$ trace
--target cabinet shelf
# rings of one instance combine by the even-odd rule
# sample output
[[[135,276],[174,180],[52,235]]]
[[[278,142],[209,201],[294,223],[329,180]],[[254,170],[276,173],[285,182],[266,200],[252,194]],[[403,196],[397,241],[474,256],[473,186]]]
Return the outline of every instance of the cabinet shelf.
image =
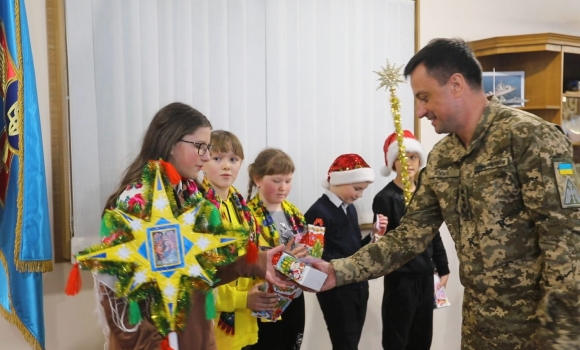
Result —
[[[529,106],[517,107],[518,109],[527,110],[560,110],[561,108],[560,106],[548,105],[544,106]]]
[[[550,122],[561,125],[564,117],[570,112],[570,107],[580,106],[580,100],[564,102],[566,98],[580,98],[580,92],[564,91],[567,81],[580,79],[580,37],[551,33],[536,34],[520,35],[489,38],[470,42],[471,47],[475,55],[481,63],[483,70],[500,72],[511,71],[524,71],[524,98],[528,100],[527,105],[518,108],[532,113]],[[577,161],[580,161],[580,153]]]
[[[565,97],[576,98],[580,98],[580,91],[576,92],[572,92],[568,91],[561,94]]]

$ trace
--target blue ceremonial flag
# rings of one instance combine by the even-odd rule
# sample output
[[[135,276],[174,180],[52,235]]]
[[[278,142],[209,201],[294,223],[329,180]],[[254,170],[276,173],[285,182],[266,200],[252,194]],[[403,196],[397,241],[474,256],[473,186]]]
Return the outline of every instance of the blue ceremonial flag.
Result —
[[[52,251],[43,154],[42,138],[33,62],[28,30],[24,0],[0,0],[0,108],[1,112],[0,137],[0,314],[17,327],[33,349],[45,349],[43,302],[42,272],[52,271]]]

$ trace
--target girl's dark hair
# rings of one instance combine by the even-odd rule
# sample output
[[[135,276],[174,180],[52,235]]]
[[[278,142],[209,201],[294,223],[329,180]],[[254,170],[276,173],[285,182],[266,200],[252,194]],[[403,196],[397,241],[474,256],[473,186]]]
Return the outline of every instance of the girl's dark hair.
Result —
[[[193,133],[198,129],[202,127],[212,127],[210,122],[201,112],[186,104],[178,102],[174,102],[165,106],[158,111],[152,120],[144,136],[140,152],[131,164],[126,170],[118,188],[108,199],[105,206],[105,209],[115,208],[117,199],[129,184],[140,181],[143,168],[149,160],[168,160],[172,149],[175,144],[186,135]]]
[[[295,166],[290,156],[280,149],[268,148],[259,153],[254,162],[248,166],[249,180],[247,200],[250,200],[255,184],[254,179],[260,179],[267,175],[290,174],[295,171]]]

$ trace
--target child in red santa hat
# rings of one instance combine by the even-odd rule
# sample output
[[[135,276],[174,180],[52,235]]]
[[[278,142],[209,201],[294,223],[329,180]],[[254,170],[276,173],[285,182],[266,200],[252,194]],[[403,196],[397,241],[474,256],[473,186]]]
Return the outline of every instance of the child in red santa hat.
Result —
[[[434,266],[441,277],[440,286],[444,286],[448,280],[449,271],[446,253],[439,232],[424,252],[384,278],[384,292],[382,306],[383,334],[382,341],[384,349],[402,350],[407,349],[426,350],[430,349],[432,337],[434,298]],[[393,170],[397,176],[379,192],[374,198],[372,207],[375,214],[381,214],[388,217],[387,234],[398,226],[405,211],[404,190],[401,163],[398,158],[399,150],[396,133],[392,133],[386,140],[383,149],[385,156],[385,165],[381,170],[382,176],[389,176]],[[424,150],[419,142],[410,131],[404,129],[403,142],[407,159],[407,170],[412,192],[416,189],[415,176],[426,163],[426,158]]]
[[[371,234],[362,239],[356,210],[353,204],[356,200],[362,197],[363,192],[375,178],[374,172],[361,156],[354,154],[345,154],[338,157],[330,167],[326,178],[322,184],[326,191],[308,210],[305,214],[306,223],[325,227],[323,259],[327,261],[350,256],[363,246],[371,242]],[[327,325],[333,349],[357,349],[366,315],[367,303],[369,295],[368,282],[360,282],[339,287],[316,294]],[[373,234],[383,234],[387,226],[387,218],[380,214],[378,227],[373,228]]]

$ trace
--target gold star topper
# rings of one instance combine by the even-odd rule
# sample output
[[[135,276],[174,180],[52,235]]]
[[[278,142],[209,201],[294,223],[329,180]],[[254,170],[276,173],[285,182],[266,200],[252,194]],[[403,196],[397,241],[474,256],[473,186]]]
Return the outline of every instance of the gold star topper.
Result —
[[[131,230],[134,239],[126,243],[120,244],[91,252],[85,255],[76,256],[78,261],[91,260],[127,263],[131,262],[137,266],[128,290],[116,292],[123,294],[134,291],[144,284],[153,281],[159,286],[171,330],[175,329],[176,307],[181,276],[188,276],[200,278],[211,286],[214,282],[197,260],[196,256],[219,247],[235,243],[240,239],[236,237],[220,236],[196,232],[192,229],[199,205],[188,210],[176,218],[171,211],[170,204],[162,180],[159,169],[157,169],[153,187],[153,199],[152,211],[150,220],[146,221],[116,209],[112,211],[121,218]]]
[[[404,83],[406,82],[402,75],[401,70],[405,65],[398,66],[390,64],[387,58],[386,67],[381,67],[383,71],[373,71],[380,76],[379,81],[381,82],[377,89],[377,90],[383,87],[386,89],[394,88],[398,87],[398,83]]]

